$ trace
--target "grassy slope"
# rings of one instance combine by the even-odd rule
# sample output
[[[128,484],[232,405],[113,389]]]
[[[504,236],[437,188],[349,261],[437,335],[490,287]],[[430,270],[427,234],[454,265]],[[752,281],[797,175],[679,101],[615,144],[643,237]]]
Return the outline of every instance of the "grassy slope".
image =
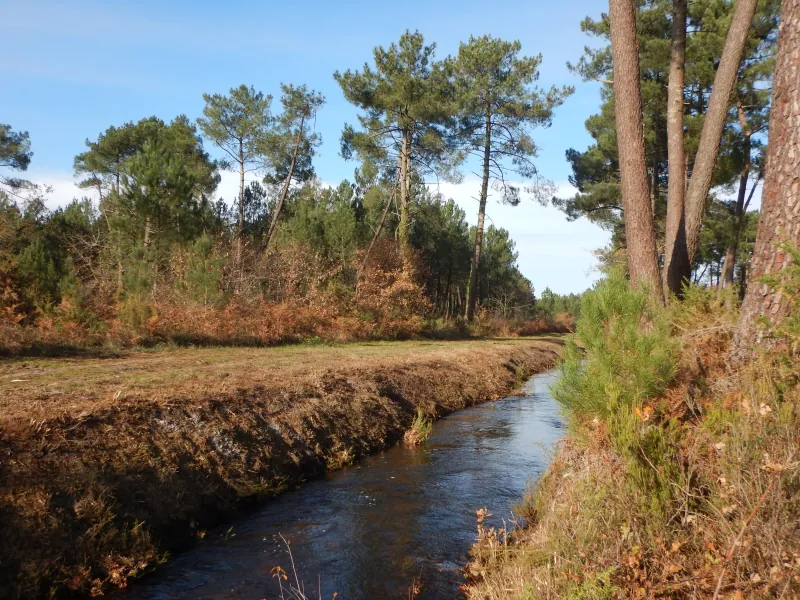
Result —
[[[617,405],[610,417],[573,416],[569,435],[546,474],[521,503],[519,512],[527,524],[509,533],[481,529],[467,572],[473,577],[466,589],[468,600],[531,600],[535,598],[607,599],[616,598],[800,598],[800,361],[777,351],[732,370],[727,362],[727,353],[736,317],[710,301],[700,310],[689,304],[672,321],[681,344],[676,376],[667,390],[628,409]],[[634,437],[622,438],[618,419],[627,414],[633,417]],[[660,439],[659,447],[645,442]]]
[[[323,376],[330,370],[375,370],[430,361],[460,359],[469,363],[477,362],[488,349],[504,352],[523,347],[533,339],[543,343],[560,343],[560,335],[495,340],[379,342],[333,346],[288,346],[268,348],[203,348],[132,351],[100,358],[30,358],[0,359],[0,421],[44,419],[62,415],[83,413],[140,399],[166,401],[173,399],[203,399],[210,395],[229,394],[259,386],[291,389]]]
[[[197,538],[199,532],[251,500],[269,496],[307,478],[399,441],[419,410],[434,418],[475,403],[509,393],[524,376],[553,365],[561,345],[558,337],[529,339],[446,342],[381,343],[332,347],[287,347],[267,349],[204,349],[133,353],[120,357],[99,359],[15,360],[0,362],[0,565],[0,597],[45,595],[51,589],[83,594],[118,585],[155,563],[165,551],[177,549]]]

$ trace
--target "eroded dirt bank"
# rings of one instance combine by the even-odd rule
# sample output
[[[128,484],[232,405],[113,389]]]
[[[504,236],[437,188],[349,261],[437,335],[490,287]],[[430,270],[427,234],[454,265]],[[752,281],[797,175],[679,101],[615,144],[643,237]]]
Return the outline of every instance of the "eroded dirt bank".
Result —
[[[0,597],[36,597],[55,589],[62,595],[85,594],[124,584],[128,578],[153,565],[165,552],[179,550],[201,536],[204,529],[254,501],[399,441],[419,408],[434,417],[511,392],[528,375],[552,366],[558,357],[559,339],[381,344],[335,348],[213,349],[137,354],[121,358],[0,362],[0,569]]]

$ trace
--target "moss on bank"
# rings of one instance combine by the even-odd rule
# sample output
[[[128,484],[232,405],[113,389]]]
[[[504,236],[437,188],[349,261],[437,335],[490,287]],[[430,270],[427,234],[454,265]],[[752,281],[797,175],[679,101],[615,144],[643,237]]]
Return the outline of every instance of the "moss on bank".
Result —
[[[168,552],[179,550],[203,535],[203,530],[247,505],[399,441],[419,411],[432,418],[509,393],[527,376],[555,364],[559,347],[557,340],[500,341],[398,344],[336,348],[261,350],[208,350],[131,356],[122,359],[13,362],[4,366],[8,379],[7,410],[0,423],[0,598],[99,593],[113,586],[120,587],[158,562]]]

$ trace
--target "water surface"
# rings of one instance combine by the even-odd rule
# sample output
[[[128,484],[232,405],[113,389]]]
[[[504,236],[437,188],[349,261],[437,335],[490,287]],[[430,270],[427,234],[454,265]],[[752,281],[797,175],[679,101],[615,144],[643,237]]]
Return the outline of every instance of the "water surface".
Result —
[[[211,600],[281,598],[271,571],[278,565],[294,580],[290,558],[281,535],[290,543],[292,558],[308,597],[329,599],[338,591],[337,599],[354,600],[408,598],[412,582],[422,580],[420,599],[457,598],[468,551],[475,538],[475,510],[486,506],[494,516],[487,521],[493,526],[511,518],[511,506],[519,500],[529,481],[536,478],[546,469],[550,447],[562,436],[559,408],[548,392],[556,373],[552,371],[535,376],[525,385],[521,394],[454,413],[436,423],[428,443],[419,448],[395,447],[268,502],[262,509],[227,528],[210,532],[202,544],[170,561],[160,570],[117,597],[123,600]]]

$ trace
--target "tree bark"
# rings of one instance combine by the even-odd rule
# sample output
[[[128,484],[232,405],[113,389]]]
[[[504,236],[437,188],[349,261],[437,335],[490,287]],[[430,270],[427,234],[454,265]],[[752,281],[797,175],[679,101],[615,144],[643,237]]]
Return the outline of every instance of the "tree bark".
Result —
[[[245,164],[243,146],[243,142],[240,138],[239,143],[239,170],[240,174],[239,189],[238,217],[235,250],[235,270],[237,274],[237,280],[234,286],[235,293],[239,294],[243,277],[242,262],[244,227],[244,205],[245,173]]]
[[[302,114],[297,135],[295,136],[293,152],[287,177],[276,205],[274,211],[263,245],[265,253],[268,250],[269,244],[275,230],[289,190],[290,185],[292,180],[297,158],[302,140],[302,136],[306,115]]]
[[[686,44],[687,0],[673,0],[672,40],[670,55],[670,67],[668,87],[667,125],[668,157],[668,195],[663,276],[664,293],[667,299],[671,293],[679,297],[690,270],[686,240],[684,205],[686,189],[687,156],[685,150],[684,115],[685,62]]]
[[[466,294],[466,305],[465,318],[468,322],[473,320],[477,298],[476,290],[481,258],[485,217],[486,207],[488,196],[488,190],[491,154],[491,114],[488,107],[485,114],[485,128],[483,168],[478,217],[476,228],[475,242],[470,273]]]
[[[654,151],[653,153],[650,182],[650,195],[651,211],[655,219],[656,207],[659,197],[658,185],[659,183],[659,161],[660,155],[658,143],[658,134],[657,125],[654,124],[655,132]]]
[[[732,352],[732,360],[744,360],[752,354],[754,344],[770,345],[758,323],[759,317],[767,317],[771,323],[780,322],[790,309],[790,300],[783,293],[758,281],[763,275],[785,269],[792,258],[780,247],[784,241],[800,245],[800,2],[796,0],[783,0],[777,51],[769,132],[769,155],[767,161],[761,207],[761,214],[748,287],[740,314],[739,327],[734,337]]]
[[[663,296],[656,249],[652,209],[650,205],[643,134],[643,121],[640,82],[639,51],[636,29],[636,6],[633,0],[609,0],[609,10],[614,77],[613,82],[616,107],[616,119],[620,164],[621,186],[630,277],[633,285],[647,287],[654,298],[663,303]]]
[[[721,141],[721,137],[727,116],[730,97],[735,85],[739,67],[751,24],[757,7],[757,0],[738,0],[736,6],[710,96],[697,153],[686,197],[686,238],[689,263],[693,263],[699,245],[700,231],[706,206],[706,202]],[[681,277],[686,277],[689,273],[683,273]]]

